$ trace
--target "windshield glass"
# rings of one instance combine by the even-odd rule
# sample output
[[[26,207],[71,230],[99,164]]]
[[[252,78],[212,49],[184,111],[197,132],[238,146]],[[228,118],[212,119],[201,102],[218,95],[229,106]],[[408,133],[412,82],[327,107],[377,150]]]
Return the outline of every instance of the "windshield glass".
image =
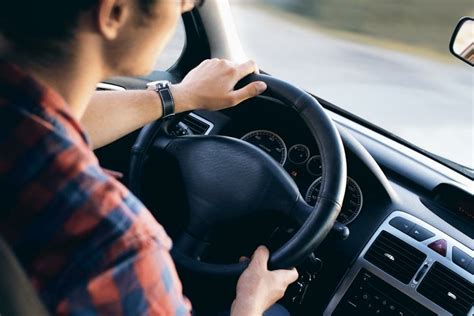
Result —
[[[471,0],[418,0],[404,1],[382,0],[266,0],[244,1],[230,0],[238,32],[247,55],[258,62],[261,69],[289,81],[326,100],[385,129],[427,151],[472,169],[474,164],[473,131],[474,109],[473,68],[449,54],[449,42],[456,23],[461,17],[474,14],[474,8]]]

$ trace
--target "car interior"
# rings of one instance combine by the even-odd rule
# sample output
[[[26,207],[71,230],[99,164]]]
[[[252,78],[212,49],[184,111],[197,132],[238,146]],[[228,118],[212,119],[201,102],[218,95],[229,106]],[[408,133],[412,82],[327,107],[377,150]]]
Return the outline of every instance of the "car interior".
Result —
[[[474,315],[474,190],[472,174],[433,156],[378,127],[313,94],[269,74],[262,69],[260,74],[251,75],[238,84],[258,80],[266,81],[268,89],[263,95],[250,99],[235,107],[217,112],[197,111],[180,114],[153,123],[95,151],[102,167],[124,174],[120,181],[136,194],[164,227],[174,242],[172,253],[187,297],[193,302],[193,312],[197,315],[214,315],[230,306],[235,295],[235,283],[246,264],[238,262],[241,256],[250,256],[257,246],[263,244],[271,249],[270,268],[297,267],[300,277],[288,290],[280,303],[293,315]],[[121,77],[111,78],[98,85],[97,90],[109,91],[144,89],[149,82],[160,80],[179,82],[188,71],[207,58],[223,58],[238,61],[245,55],[234,30],[227,1],[207,0],[203,6],[183,15],[186,38],[186,45],[178,61],[166,71],[155,71],[146,77],[136,78]],[[46,315],[7,248],[2,243],[0,296],[8,297],[4,315]]]

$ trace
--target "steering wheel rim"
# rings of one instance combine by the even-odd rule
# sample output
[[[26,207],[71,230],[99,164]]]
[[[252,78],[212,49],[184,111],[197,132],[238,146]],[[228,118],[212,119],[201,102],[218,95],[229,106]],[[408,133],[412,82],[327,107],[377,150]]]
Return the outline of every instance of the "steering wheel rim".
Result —
[[[310,255],[324,239],[331,229],[340,211],[345,192],[347,173],[345,154],[341,138],[336,127],[324,109],[314,97],[286,82],[270,76],[258,74],[252,74],[243,79],[237,86],[242,86],[254,81],[263,81],[268,85],[264,95],[278,100],[296,110],[308,127],[320,150],[322,165],[322,181],[317,204],[313,207],[308,206],[299,193],[295,202],[296,218],[302,225],[295,235],[280,248],[271,254],[268,266],[273,269],[289,268],[297,265]],[[157,120],[142,129],[132,149],[129,186],[134,193],[140,196],[141,173],[143,168],[144,158],[155,140],[163,122]],[[232,276],[240,274],[245,268],[248,263],[221,264],[205,263],[184,254],[173,247],[172,255],[178,264],[185,268],[195,272],[213,275]]]

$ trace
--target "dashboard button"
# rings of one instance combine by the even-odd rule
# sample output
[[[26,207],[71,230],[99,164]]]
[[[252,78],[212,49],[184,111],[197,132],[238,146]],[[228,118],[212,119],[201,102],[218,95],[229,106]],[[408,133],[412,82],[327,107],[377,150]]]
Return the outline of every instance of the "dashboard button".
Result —
[[[392,219],[391,219],[389,223],[390,225],[407,234],[408,234],[415,224],[412,222],[404,218],[400,217],[396,217]]]
[[[474,274],[474,259],[471,259],[471,262],[467,269],[469,273],[470,272],[472,274]]]
[[[452,252],[452,259],[454,263],[466,270],[468,269],[470,262],[471,264],[472,259],[470,256],[458,248],[454,246],[453,245]]]
[[[408,234],[409,235],[418,241],[423,241],[430,238],[434,236],[435,234],[428,230],[418,225],[415,225],[410,231]]]
[[[444,239],[439,239],[429,244],[428,247],[433,250],[439,254],[443,256],[446,256],[447,250],[447,241]]]

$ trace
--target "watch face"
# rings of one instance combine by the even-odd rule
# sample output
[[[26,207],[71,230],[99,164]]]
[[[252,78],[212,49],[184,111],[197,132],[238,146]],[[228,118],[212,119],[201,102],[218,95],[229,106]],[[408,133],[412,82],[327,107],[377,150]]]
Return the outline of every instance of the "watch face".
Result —
[[[147,83],[147,88],[152,90],[156,90],[160,88],[168,87],[170,84],[170,82],[166,80],[162,80],[160,81],[155,81]]]

